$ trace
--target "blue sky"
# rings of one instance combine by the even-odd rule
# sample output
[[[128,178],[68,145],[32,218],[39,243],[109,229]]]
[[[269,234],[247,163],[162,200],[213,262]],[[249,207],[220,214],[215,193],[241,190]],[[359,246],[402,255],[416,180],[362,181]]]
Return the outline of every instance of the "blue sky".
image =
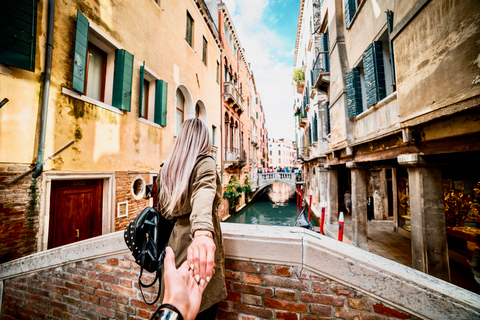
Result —
[[[299,6],[299,0],[223,0],[231,15],[242,46],[245,50],[246,59],[251,65],[255,78],[257,89],[259,91],[266,116],[267,127],[270,138],[279,138],[294,139],[293,96],[292,79],[296,36]]]

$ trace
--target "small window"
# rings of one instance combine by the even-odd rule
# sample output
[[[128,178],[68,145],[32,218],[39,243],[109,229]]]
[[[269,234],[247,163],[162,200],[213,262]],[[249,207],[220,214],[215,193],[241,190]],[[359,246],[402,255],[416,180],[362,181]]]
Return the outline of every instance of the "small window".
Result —
[[[219,83],[220,75],[220,64],[217,60],[216,78],[216,82]]]
[[[212,145],[215,146],[216,146],[216,128],[213,124],[212,126]]]
[[[188,44],[193,48],[193,31],[194,21],[190,14],[187,12],[186,31],[186,38],[185,38]]]
[[[88,43],[87,60],[87,75],[85,83],[85,95],[98,101],[105,102],[105,80],[106,76],[107,54],[96,46],[91,43]]]
[[[87,97],[122,110],[130,111],[131,102],[133,64],[134,59],[133,55],[120,47],[118,43],[107,35],[91,22],[79,11],[77,11],[77,17],[75,43],[73,66],[72,88],[85,96],[80,97],[82,100]]]
[[[202,61],[203,61],[206,66],[207,64],[207,47],[208,43],[205,37],[203,37],[203,50]]]
[[[167,106],[167,101],[168,85],[164,80],[159,80],[157,75],[156,75],[144,65],[140,67],[140,86],[139,109],[139,117],[162,126],[166,126]]]

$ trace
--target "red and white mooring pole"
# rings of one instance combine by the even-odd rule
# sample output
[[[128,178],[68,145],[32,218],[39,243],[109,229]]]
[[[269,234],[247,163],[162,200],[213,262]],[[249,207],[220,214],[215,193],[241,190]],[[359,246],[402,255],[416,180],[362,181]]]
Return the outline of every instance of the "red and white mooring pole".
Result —
[[[322,207],[321,213],[320,228],[320,234],[324,235],[324,231],[325,215],[325,207]]]
[[[344,216],[343,212],[340,212],[339,219],[339,228],[338,237],[338,241],[343,242],[344,223]]]

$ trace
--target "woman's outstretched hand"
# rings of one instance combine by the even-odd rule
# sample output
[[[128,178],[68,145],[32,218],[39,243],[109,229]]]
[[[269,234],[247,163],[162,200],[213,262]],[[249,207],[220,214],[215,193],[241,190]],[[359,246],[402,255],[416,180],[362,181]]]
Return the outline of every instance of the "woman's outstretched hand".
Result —
[[[212,235],[210,231],[198,230],[194,233],[194,238],[188,249],[187,260],[188,266],[192,269],[196,280],[200,286],[205,287],[211,279],[212,277],[215,264],[214,260],[216,247],[212,238],[206,234]]]
[[[165,294],[162,303],[165,304],[170,304],[176,307],[181,313],[185,320],[192,320],[196,318],[199,310],[203,292],[206,286],[200,286],[196,280],[195,282],[194,275],[185,261],[177,270],[175,266],[175,257],[173,251],[170,247],[166,247],[166,256],[164,262],[164,274]]]

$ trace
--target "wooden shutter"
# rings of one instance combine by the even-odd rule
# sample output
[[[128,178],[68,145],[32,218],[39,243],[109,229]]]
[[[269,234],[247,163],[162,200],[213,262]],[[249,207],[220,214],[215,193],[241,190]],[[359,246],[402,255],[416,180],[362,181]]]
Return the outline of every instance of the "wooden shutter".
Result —
[[[366,97],[367,101],[367,107],[368,107],[374,104],[378,101],[386,97],[386,90],[384,66],[383,56],[382,49],[382,45],[381,41],[374,41],[366,50],[363,57],[363,61],[365,76]]]
[[[0,1],[0,62],[10,66],[20,68],[25,70],[34,71],[35,67],[36,35],[37,7],[37,0],[26,0],[20,1],[17,0],[13,1]]]
[[[313,122],[313,141],[318,141],[318,125],[317,114],[315,111]]]
[[[356,5],[355,0],[344,0],[345,8],[345,20],[346,28],[348,29],[350,26],[356,11]]]
[[[158,80],[156,81],[155,104],[155,109],[154,122],[164,127],[166,126],[167,112],[167,101],[168,85],[169,84],[162,80]]]
[[[395,76],[395,67],[394,58],[393,43],[391,38],[391,34],[393,27],[393,11],[389,10],[386,11],[387,17],[388,34],[389,40],[389,44],[390,58],[391,62],[390,63],[391,67],[392,79],[392,84],[394,88],[394,92],[396,90],[395,87],[396,83]]]
[[[142,101],[143,99],[144,81],[144,76],[145,64],[145,60],[140,68],[140,77],[139,96],[139,117],[142,117],[143,111],[143,105]],[[145,99],[148,99],[148,97],[145,97]],[[146,115],[145,115],[146,117],[148,116]]]
[[[353,70],[349,70],[345,73],[346,79],[347,101],[348,118],[354,117],[359,114],[363,111],[363,105],[361,88],[360,73],[357,67],[352,69]]]
[[[320,34],[321,39],[320,40],[321,51],[325,53],[321,53],[321,58],[322,56],[321,63],[321,68],[324,70],[321,72],[329,72],[329,45],[328,31]]]
[[[74,56],[73,71],[72,88],[83,94],[85,93],[85,80],[86,72],[87,64],[86,66],[87,56],[88,42],[89,26],[89,22],[87,18],[79,11],[77,11],[76,35],[75,42],[75,49]]]
[[[114,81],[113,90],[112,105],[117,108],[122,109],[120,110],[130,111],[131,107],[132,78],[133,74],[133,64],[134,58],[132,54],[123,49],[116,50],[115,59]]]

